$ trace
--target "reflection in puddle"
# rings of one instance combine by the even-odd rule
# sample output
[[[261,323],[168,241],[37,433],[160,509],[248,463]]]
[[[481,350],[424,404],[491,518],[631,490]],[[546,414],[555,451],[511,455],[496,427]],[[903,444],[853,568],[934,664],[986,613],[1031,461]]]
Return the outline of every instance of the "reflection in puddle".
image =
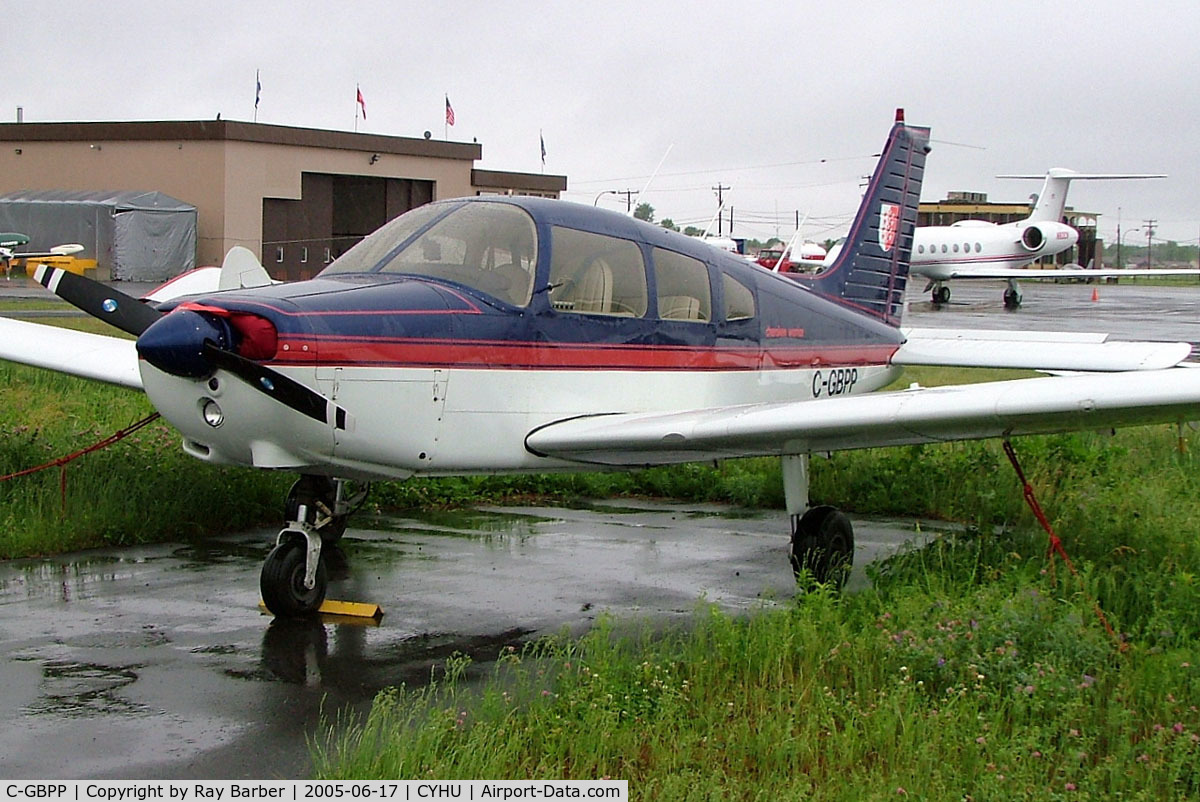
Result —
[[[40,696],[24,709],[27,715],[55,715],[77,718],[84,718],[102,715],[127,715],[148,714],[148,709],[125,698],[119,690],[137,681],[140,665],[114,666],[68,661],[48,661],[42,664],[43,676]]]

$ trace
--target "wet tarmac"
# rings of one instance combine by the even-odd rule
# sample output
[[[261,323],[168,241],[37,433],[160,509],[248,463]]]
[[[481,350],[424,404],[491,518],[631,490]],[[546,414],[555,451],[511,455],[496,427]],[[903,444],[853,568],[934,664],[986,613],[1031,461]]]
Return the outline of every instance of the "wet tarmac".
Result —
[[[1116,284],[1056,283],[1048,281],[1021,282],[1023,301],[1019,309],[1010,311],[1003,308],[1002,295],[1007,283],[999,281],[951,281],[952,298],[950,304],[934,305],[923,290],[925,280],[917,279],[908,285],[905,324],[919,327],[1020,330],[1025,329],[1071,332],[1104,332],[1124,341],[1137,339],[1187,342],[1193,344],[1193,359],[1200,344],[1200,283],[1168,286],[1151,286],[1141,282],[1127,282]]]
[[[602,503],[588,509],[544,508],[490,509],[373,520],[371,529],[351,528],[343,541],[349,571],[333,571],[328,598],[381,603],[386,614],[377,625],[339,621],[296,623],[274,621],[258,609],[257,574],[274,533],[265,530],[185,544],[99,550],[46,559],[0,563],[0,776],[8,778],[299,778],[311,772],[306,738],[345,711],[364,714],[377,691],[390,685],[427,683],[433,669],[457,651],[485,666],[506,647],[560,631],[583,632],[604,611],[627,625],[685,623],[702,599],[737,612],[784,602],[793,592],[784,513],[738,513],[722,508],[643,503],[631,507]],[[853,589],[865,586],[864,565],[915,538],[914,522],[858,522]]]

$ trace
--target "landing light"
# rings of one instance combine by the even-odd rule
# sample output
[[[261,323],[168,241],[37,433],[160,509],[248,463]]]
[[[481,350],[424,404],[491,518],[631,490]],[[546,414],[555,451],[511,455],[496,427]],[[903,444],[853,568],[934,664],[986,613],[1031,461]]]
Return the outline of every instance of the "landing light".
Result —
[[[219,427],[223,422],[223,413],[217,402],[211,399],[206,399],[203,404],[202,411],[202,415],[205,422],[213,428]]]

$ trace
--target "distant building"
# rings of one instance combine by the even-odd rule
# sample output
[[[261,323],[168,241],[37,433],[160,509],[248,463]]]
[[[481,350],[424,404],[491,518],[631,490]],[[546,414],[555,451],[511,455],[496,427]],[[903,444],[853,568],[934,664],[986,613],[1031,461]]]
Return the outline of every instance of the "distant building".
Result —
[[[936,202],[920,202],[918,212],[917,226],[948,226],[962,220],[981,220],[997,224],[1010,223],[1025,219],[1031,213],[1032,203],[989,203],[987,193],[958,191],[951,191],[944,200]],[[1103,244],[1096,239],[1098,217],[1097,213],[1077,211],[1068,206],[1065,210],[1062,222],[1072,226],[1080,233],[1076,246],[1047,261],[1058,264],[1077,263],[1085,266],[1094,259],[1097,266],[1101,265]]]
[[[474,169],[483,152],[480,144],[219,120],[215,121],[0,123],[0,194],[25,190],[158,191],[196,206],[198,218],[196,264],[219,264],[230,247],[241,244],[255,253],[275,278],[307,279],[382,223],[431,200],[486,194],[557,196],[568,186],[566,176],[519,173]],[[99,259],[101,278],[112,268],[99,255],[81,254]]]

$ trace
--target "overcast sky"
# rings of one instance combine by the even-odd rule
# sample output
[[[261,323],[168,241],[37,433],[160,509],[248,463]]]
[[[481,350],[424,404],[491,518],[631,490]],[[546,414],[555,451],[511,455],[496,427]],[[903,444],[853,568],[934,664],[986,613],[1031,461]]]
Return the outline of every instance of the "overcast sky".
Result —
[[[449,139],[483,144],[483,168],[541,173],[539,134],[546,145],[545,172],[568,176],[568,199],[591,204],[603,190],[640,190],[670,147],[660,173],[644,195],[659,216],[704,227],[717,207],[713,186],[724,184],[738,234],[761,237],[790,232],[796,215],[807,216],[805,234],[819,240],[843,233],[898,106],[905,107],[908,121],[934,129],[922,200],[939,200],[952,190],[983,191],[994,201],[1024,201],[1041,187],[1038,181],[997,180],[1000,173],[1041,173],[1055,165],[1085,172],[1167,173],[1166,180],[1073,184],[1067,204],[1100,214],[1100,234],[1113,242],[1119,215],[1126,243],[1144,243],[1143,220],[1158,220],[1156,238],[1195,243],[1200,235],[1200,91],[1200,6],[1194,2],[857,2],[600,2],[375,2],[301,3],[210,0],[202,3],[43,0],[4,7],[5,47],[0,50],[0,120],[13,121],[19,105],[28,121],[254,119],[255,70],[262,72],[258,122],[354,131],[358,84],[368,112],[358,131],[401,136],[444,135],[444,96],[450,98],[456,117]],[[621,209],[625,201],[607,193],[599,203]]]

